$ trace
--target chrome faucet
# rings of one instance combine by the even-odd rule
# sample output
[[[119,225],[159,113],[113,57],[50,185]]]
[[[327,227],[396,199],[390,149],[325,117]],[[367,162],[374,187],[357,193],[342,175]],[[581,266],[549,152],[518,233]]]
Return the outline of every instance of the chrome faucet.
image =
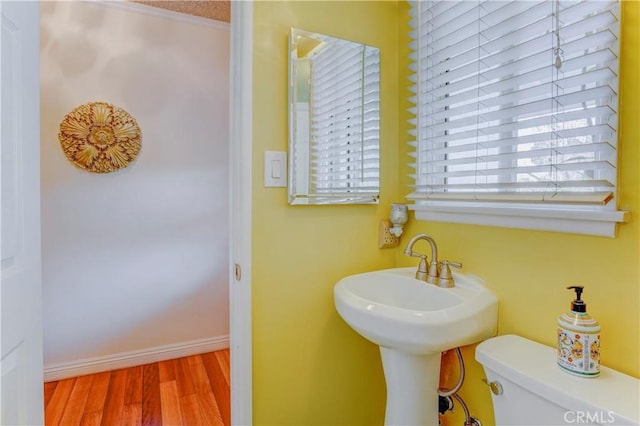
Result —
[[[421,259],[415,275],[416,279],[432,284],[436,284],[440,287],[454,287],[454,281],[451,273],[450,266],[461,268],[462,264],[455,262],[444,261],[439,263],[437,253],[437,246],[433,238],[426,234],[418,234],[411,239],[404,251],[405,256],[418,257]],[[431,262],[427,267],[427,256],[423,254],[413,251],[413,247],[418,240],[425,240],[429,242],[431,249]]]

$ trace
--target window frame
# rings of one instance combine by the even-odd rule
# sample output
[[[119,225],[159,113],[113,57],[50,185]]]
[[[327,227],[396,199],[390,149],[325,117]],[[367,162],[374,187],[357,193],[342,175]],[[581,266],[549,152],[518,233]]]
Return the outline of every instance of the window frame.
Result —
[[[418,196],[414,193],[407,196],[408,200],[414,200],[414,204],[410,204],[409,208],[415,212],[416,219],[421,220],[537,230],[615,237],[618,223],[630,221],[630,212],[617,210],[617,194],[619,190],[617,182],[613,192],[614,199],[608,205],[590,206],[569,203],[559,204],[552,204],[511,201],[502,203],[491,200],[431,199]],[[415,160],[409,165],[415,170],[414,181],[417,186],[421,164],[420,157],[421,145],[426,143],[426,136],[420,137],[420,109],[425,107],[420,98],[423,82],[420,76],[419,40],[420,32],[414,27],[412,42],[413,40],[415,75],[415,97],[417,104],[409,111],[416,115],[415,124],[415,140],[410,143],[416,151],[412,154]],[[616,151],[617,167],[619,167],[619,151]]]

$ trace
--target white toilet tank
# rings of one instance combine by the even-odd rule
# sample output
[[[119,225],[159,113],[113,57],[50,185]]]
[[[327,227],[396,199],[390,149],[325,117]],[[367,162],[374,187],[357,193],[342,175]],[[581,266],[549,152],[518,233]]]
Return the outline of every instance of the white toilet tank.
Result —
[[[483,365],[488,382],[498,382],[502,388],[502,394],[492,394],[496,425],[538,425],[640,425],[640,380],[630,376],[602,366],[600,377],[586,378],[573,376],[561,370],[556,364],[556,349],[515,335],[503,335],[484,341],[476,347],[476,360]]]

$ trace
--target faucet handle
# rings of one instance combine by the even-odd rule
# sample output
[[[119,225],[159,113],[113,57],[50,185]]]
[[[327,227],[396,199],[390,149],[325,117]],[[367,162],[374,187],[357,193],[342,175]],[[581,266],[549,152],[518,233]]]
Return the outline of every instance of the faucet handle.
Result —
[[[440,262],[441,268],[440,275],[438,279],[438,286],[443,287],[453,287],[454,283],[451,271],[450,266],[457,268],[462,268],[462,264],[458,262],[452,262],[445,260]]]
[[[422,259],[426,259],[426,255],[416,252],[415,252],[409,248],[407,248],[404,250],[404,254],[407,256],[413,257],[417,257]]]
[[[451,266],[459,269],[462,268],[462,264],[458,262],[453,262],[445,260],[441,262],[440,261],[441,266],[441,270],[440,277],[443,278],[452,278],[450,267]]]

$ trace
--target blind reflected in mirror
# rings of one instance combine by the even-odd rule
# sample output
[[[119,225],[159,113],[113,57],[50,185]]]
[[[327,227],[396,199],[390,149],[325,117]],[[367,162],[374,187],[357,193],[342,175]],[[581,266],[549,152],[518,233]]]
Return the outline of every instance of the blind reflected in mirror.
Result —
[[[380,54],[377,48],[354,42],[292,28],[289,40],[289,177],[288,188],[290,205],[368,204],[377,203],[379,198],[379,156]]]

